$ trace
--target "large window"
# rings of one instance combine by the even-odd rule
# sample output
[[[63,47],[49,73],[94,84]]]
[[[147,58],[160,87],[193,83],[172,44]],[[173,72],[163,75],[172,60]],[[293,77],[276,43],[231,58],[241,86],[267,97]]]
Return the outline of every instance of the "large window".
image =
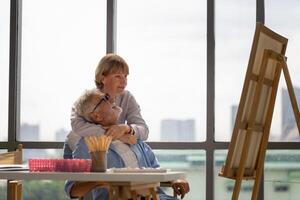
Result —
[[[105,36],[106,32],[106,1],[93,0],[88,3],[82,0],[46,1],[35,0],[33,1],[23,1],[22,32],[22,69],[21,92],[21,114],[20,137],[17,139],[34,141],[39,140],[47,141],[51,140],[58,141],[63,141],[67,133],[70,129],[70,118],[71,106],[84,89],[94,87],[94,70],[101,57],[105,54],[106,42]]]
[[[149,140],[154,141],[174,141],[187,142],[205,140],[206,101],[206,1],[191,0],[185,1],[178,0],[158,1],[160,0],[148,1],[132,0],[130,1],[118,1],[117,46],[117,52],[127,60],[130,67],[130,72],[128,88],[134,94],[142,109],[142,113],[150,128]]]
[[[226,1],[216,0],[215,6],[216,20],[216,28],[215,32],[216,38],[216,59],[215,63],[216,73],[215,78],[216,82],[215,95],[215,108],[216,112],[215,117],[215,131],[216,140],[227,141],[231,139],[232,131],[235,120],[235,116],[240,98],[250,53],[250,50],[255,29],[255,4],[251,0],[244,1],[234,0]]]
[[[300,16],[298,12],[300,8],[300,2],[291,0],[285,1],[275,0],[273,1],[267,0],[265,5],[266,9],[266,18],[265,23],[274,30],[289,39],[286,53],[288,66],[294,88],[296,98],[298,102],[298,108],[300,104],[300,76],[299,78],[300,70],[299,50],[300,48]],[[280,84],[278,90],[271,132],[271,139],[275,141],[300,141],[299,132],[295,122],[294,113],[293,113],[285,81],[283,74],[282,75]],[[289,11],[283,13],[282,10]]]
[[[7,131],[8,119],[8,94],[9,66],[9,25],[10,7],[9,5],[10,1],[8,0],[4,0],[0,1],[0,35],[0,94],[1,92],[0,99],[0,111],[1,109],[0,116],[0,141],[7,140],[7,135],[8,129]]]
[[[128,62],[130,69],[128,89],[133,93],[141,107],[142,114],[150,128],[148,143],[153,147],[162,167],[186,172],[191,189],[186,199],[202,199],[223,200],[231,198],[234,181],[216,176],[227,155],[226,149],[230,141],[249,59],[256,21],[265,22],[266,26],[289,39],[287,50],[288,64],[297,99],[300,105],[300,75],[298,56],[300,40],[300,3],[295,0],[282,1],[278,0],[255,1],[251,0],[200,0],[149,0],[105,0],[66,0],[62,1],[58,0],[0,0],[0,144],[3,151],[11,150],[20,142],[26,141],[24,159],[25,163],[30,158],[61,158],[62,143],[70,129],[70,116],[71,106],[84,89],[94,87],[94,70],[101,57],[110,50],[122,56]],[[277,96],[270,137],[269,150],[266,156],[264,175],[264,192],[259,194],[259,199],[296,199],[300,176],[298,171],[299,137],[284,80],[282,75]],[[20,118],[20,133],[7,138],[7,133],[14,134],[18,127],[8,126],[8,99],[9,79],[9,25],[16,26],[15,21],[10,22],[10,2],[13,7],[11,19],[18,19],[21,37],[18,44],[10,50],[22,52],[11,59],[20,62],[21,67],[11,71],[18,74],[21,69],[21,76],[12,76],[12,82],[21,82],[21,90],[14,91],[20,101],[20,114],[17,105],[13,105],[16,118]],[[50,198],[65,199],[62,181],[25,181],[23,194],[25,198],[34,199],[28,191],[34,191],[38,195],[49,194]],[[253,184],[245,181],[241,188],[240,199],[250,199]],[[0,200],[6,195],[6,182],[0,182]],[[21,16],[16,15],[17,11],[21,11]],[[46,149],[40,150],[41,146]]]

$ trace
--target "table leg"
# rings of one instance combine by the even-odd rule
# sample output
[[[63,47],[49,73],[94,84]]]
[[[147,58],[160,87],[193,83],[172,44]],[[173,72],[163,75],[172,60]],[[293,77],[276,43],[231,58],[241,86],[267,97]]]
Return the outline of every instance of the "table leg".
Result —
[[[133,200],[138,200],[138,196],[136,191],[134,189],[133,191],[132,189],[131,194]]]
[[[109,200],[118,200],[119,198],[119,187],[117,186],[110,186],[109,193]]]
[[[160,199],[158,194],[156,192],[155,188],[150,188],[150,189],[152,196],[153,200],[159,200]]]
[[[110,187],[109,192],[109,200],[113,200],[113,194],[114,192],[112,187]]]

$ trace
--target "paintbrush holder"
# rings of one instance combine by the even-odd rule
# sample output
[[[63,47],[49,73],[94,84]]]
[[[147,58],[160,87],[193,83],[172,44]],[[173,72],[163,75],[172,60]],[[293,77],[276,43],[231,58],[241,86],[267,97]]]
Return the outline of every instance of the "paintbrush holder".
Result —
[[[105,151],[96,151],[94,152],[90,152],[91,157],[92,161],[92,167],[91,171],[96,172],[105,172],[107,168],[107,152]]]

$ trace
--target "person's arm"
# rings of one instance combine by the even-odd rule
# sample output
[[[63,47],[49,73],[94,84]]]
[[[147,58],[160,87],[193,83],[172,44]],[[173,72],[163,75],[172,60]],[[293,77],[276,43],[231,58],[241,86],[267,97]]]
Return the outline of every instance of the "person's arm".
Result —
[[[129,91],[125,91],[125,94],[121,97],[121,101],[119,106],[122,108],[121,118],[119,119],[119,123],[122,123],[120,124],[114,125],[109,128],[106,133],[116,139],[118,139],[122,136],[127,134],[131,134],[135,136],[137,140],[138,139],[146,141],[148,137],[148,131],[149,133],[148,127],[145,122],[141,115],[141,110],[134,97]],[[126,123],[128,124],[123,124]]]
[[[71,117],[71,125],[73,132],[83,137],[89,136],[92,135],[99,135],[104,134],[106,130],[100,125],[95,124],[88,122],[83,118],[76,113],[74,107],[72,108]]]
[[[135,98],[129,91],[128,94],[126,101],[127,99],[128,103],[128,107],[126,115],[126,120],[128,125],[129,125],[133,128],[134,132],[134,134],[136,138],[144,141],[148,139],[148,136],[149,130],[147,125],[141,114],[141,110],[140,107]]]
[[[130,132],[130,128],[129,126],[125,124],[113,125],[108,127],[104,127],[99,124],[90,123],[76,113],[76,112],[73,106],[71,114],[71,120],[72,132],[81,137],[84,137],[92,135],[98,135],[105,134],[109,135],[113,137],[113,139],[119,139],[125,143],[130,144],[134,144],[137,142],[132,138],[126,134]],[[76,143],[73,144],[76,145]]]

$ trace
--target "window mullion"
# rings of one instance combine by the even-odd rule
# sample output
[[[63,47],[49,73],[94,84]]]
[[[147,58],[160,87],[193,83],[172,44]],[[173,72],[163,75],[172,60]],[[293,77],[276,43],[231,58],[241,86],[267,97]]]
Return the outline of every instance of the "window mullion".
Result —
[[[21,4],[21,0],[11,0],[10,28],[10,42],[9,75],[9,92],[8,125],[8,142],[9,146],[8,150],[13,150],[16,143],[17,137],[18,132],[19,134],[20,120],[20,86],[21,72],[20,74],[21,66],[21,25],[21,8],[22,8]]]

